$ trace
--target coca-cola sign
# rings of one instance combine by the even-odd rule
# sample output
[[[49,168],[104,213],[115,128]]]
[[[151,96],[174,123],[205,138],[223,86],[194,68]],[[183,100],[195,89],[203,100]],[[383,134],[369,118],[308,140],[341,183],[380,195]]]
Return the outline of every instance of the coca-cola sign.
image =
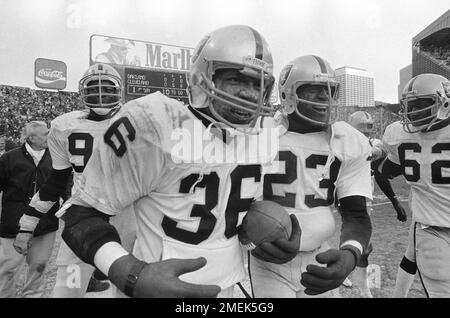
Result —
[[[67,77],[67,67],[65,63],[61,61],[41,58],[35,59],[35,85],[40,88],[62,90],[66,87]]]

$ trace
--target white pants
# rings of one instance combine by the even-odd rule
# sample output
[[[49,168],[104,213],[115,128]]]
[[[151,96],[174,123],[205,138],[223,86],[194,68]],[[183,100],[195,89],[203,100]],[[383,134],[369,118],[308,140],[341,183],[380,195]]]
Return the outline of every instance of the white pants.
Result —
[[[306,271],[306,265],[311,264],[322,266],[315,259],[316,255],[329,249],[328,243],[324,243],[321,247],[309,252],[299,252],[297,256],[292,260],[284,264],[277,264],[261,261],[250,254],[249,263],[249,270],[252,287],[255,298],[297,298],[320,297],[334,297],[338,295],[337,290],[330,291],[316,296],[311,296],[304,293],[305,287],[300,283],[301,277],[301,273]]]
[[[58,268],[57,270],[56,283],[53,296],[55,298],[84,298],[88,285],[95,268],[81,261],[63,240],[59,250],[56,262]],[[120,214],[110,219],[111,224],[115,226],[121,238],[122,245],[127,251],[131,253],[136,237],[136,225],[134,209],[130,207]],[[124,296],[121,292],[115,288],[113,294],[117,297]]]
[[[55,284],[53,296],[55,298],[83,298],[86,292],[89,281],[95,269],[94,267],[81,261],[67,245],[64,241],[62,241],[59,250],[56,262],[57,268],[56,284]]]
[[[408,245],[404,255],[406,258],[412,262],[416,262],[415,248],[414,244],[415,236],[415,223],[416,222],[412,221],[409,229],[408,236]]]
[[[33,237],[32,241],[32,245],[26,256],[19,253],[13,247],[14,238],[0,238],[0,298],[11,297],[16,297],[16,286],[24,261],[29,265],[29,268],[22,291],[23,297],[38,298],[42,297],[44,293],[45,282],[44,275],[47,263],[52,253],[56,232],[52,232],[41,236]]]
[[[416,261],[420,277],[429,297],[450,298],[450,228],[438,227],[431,227],[423,228],[417,223],[415,233],[415,239]]]

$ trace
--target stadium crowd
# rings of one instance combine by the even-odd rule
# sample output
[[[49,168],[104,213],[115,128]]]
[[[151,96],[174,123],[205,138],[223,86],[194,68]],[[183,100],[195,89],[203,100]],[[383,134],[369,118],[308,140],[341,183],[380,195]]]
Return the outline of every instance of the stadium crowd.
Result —
[[[450,66],[450,44],[445,44],[447,45],[439,46],[434,45],[426,46],[422,47],[422,50],[432,55],[432,57],[433,57],[438,60],[443,64]]]
[[[16,143],[20,142],[21,132],[26,123],[33,120],[38,120],[45,121],[48,125],[51,120],[60,115],[83,107],[79,100],[78,93],[68,92],[55,92],[40,90],[35,90],[28,88],[0,85],[0,126],[6,133],[9,138]]]
[[[8,138],[15,143],[20,143],[21,132],[26,123],[33,120],[45,121],[48,125],[55,118],[60,115],[72,111],[84,108],[80,100],[78,92],[58,92],[32,89],[23,87],[17,87],[4,85],[0,85],[0,127],[5,131]],[[374,118],[375,133],[373,137],[377,138],[381,138],[385,127],[391,123],[399,119],[397,115],[380,107],[364,107],[350,106],[348,107],[339,107],[338,112],[338,119],[345,121],[351,113],[360,110],[369,112]]]

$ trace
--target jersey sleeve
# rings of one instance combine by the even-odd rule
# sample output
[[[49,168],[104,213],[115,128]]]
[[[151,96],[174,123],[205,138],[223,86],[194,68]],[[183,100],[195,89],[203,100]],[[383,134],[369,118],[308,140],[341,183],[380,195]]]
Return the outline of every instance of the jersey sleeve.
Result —
[[[52,124],[50,130],[47,140],[49,150],[51,155],[52,161],[52,167],[56,170],[62,170],[71,167],[71,164],[68,156],[67,147],[67,137],[65,133],[57,128],[55,124]]]
[[[70,203],[93,207],[101,212],[111,215],[118,214],[125,208],[152,191],[160,178],[163,169],[164,153],[160,146],[158,134],[151,122],[141,109],[131,107],[130,110],[121,111],[110,125],[94,151],[80,179],[75,184],[75,190]]]
[[[351,126],[344,122],[338,122],[333,125],[333,134],[330,143],[332,150],[337,159],[341,161],[341,165],[336,182],[336,194],[338,199],[356,195],[357,196],[363,196],[372,200],[372,186],[370,166],[370,157],[372,153],[372,147],[368,138]]]
[[[372,199],[372,193],[370,159],[372,148],[368,138],[352,127],[345,123],[338,123],[333,126],[335,129],[335,134],[331,141],[331,145],[337,158],[342,162],[338,177],[336,183],[337,198],[340,199],[351,196],[363,196]]]
[[[383,135],[382,142],[382,146],[378,146],[385,151],[387,155],[387,159],[396,164],[400,164],[397,148],[396,137],[395,139],[396,134],[395,132],[397,127],[396,123],[389,125],[386,129]]]
[[[370,162],[367,158],[366,154],[362,155],[362,156],[343,162],[339,176],[336,185],[337,191],[337,195],[338,199],[350,196],[363,196],[367,198],[372,199],[371,170],[370,166]]]

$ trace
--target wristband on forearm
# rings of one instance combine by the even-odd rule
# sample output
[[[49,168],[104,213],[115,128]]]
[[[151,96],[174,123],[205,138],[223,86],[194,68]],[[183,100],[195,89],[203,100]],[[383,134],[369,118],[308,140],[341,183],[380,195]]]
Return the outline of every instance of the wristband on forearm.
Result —
[[[21,231],[26,231],[32,233],[33,233],[35,229],[40,221],[40,219],[36,217],[25,214],[23,214],[19,221],[19,226]]]
[[[359,242],[351,240],[350,240],[341,244],[340,249],[343,250],[347,250],[351,252],[354,255],[355,259],[355,266],[359,261],[361,257],[363,250],[362,246]]]
[[[351,208],[351,202],[344,201],[345,198],[341,200],[342,210],[341,208],[342,222],[340,241],[340,247],[350,245],[354,247],[357,254],[357,258],[358,260],[363,251],[363,250],[368,244],[370,240],[372,229],[371,223],[365,207],[365,202],[361,202],[361,198],[353,204]],[[355,204],[359,203],[359,205]]]
[[[38,212],[42,214],[44,214],[48,212],[53,206],[56,202],[57,201],[45,201],[41,200],[40,196],[40,192],[37,192],[32,198],[29,204],[29,206],[33,208]]]

